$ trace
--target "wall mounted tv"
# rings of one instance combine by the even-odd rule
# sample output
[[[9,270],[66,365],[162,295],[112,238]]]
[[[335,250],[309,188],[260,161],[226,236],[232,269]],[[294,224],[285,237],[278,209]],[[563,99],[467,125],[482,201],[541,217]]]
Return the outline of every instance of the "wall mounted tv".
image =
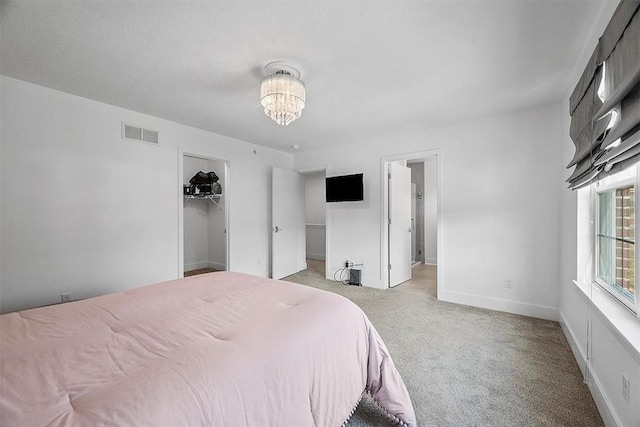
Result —
[[[326,177],[326,202],[337,202],[358,201],[362,201],[364,196],[363,187],[363,173],[356,174],[330,177]]]

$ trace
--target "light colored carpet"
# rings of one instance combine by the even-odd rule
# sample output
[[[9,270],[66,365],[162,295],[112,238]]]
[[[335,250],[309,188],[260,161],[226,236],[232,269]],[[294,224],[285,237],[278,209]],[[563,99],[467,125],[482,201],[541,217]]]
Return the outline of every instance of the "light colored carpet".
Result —
[[[284,279],[341,294],[354,302],[363,309],[384,340],[411,396],[419,426],[600,426],[604,425],[565,338],[558,323],[499,312],[442,302],[434,297],[435,269],[422,271],[426,279],[408,282],[392,289],[382,290],[345,285],[324,279],[324,264],[309,260],[310,268]],[[393,426],[371,402],[364,399],[347,426]]]

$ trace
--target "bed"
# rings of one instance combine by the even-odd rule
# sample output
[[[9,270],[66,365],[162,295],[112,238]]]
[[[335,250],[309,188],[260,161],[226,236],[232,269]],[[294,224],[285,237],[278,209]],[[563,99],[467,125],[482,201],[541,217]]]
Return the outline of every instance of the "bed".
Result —
[[[368,393],[391,418],[403,425],[415,426],[415,416],[407,390],[383,342],[363,312],[352,302],[335,294],[300,285],[231,272],[218,272],[171,281],[90,299],[7,314],[0,316],[0,426],[83,425],[152,426],[340,426],[350,418],[363,393]]]

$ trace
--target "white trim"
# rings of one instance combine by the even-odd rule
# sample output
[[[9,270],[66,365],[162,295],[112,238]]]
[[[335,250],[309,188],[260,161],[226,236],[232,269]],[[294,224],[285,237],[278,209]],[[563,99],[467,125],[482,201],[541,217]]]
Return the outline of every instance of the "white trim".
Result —
[[[308,259],[316,260],[321,261],[325,261],[326,257],[325,254],[319,254],[311,253],[307,252],[306,257]]]
[[[560,312],[560,318],[559,322],[565,336],[573,353],[575,358],[582,373],[586,378],[586,371],[587,367],[586,360],[587,360],[586,353],[582,348],[576,339],[574,334],[572,330],[562,312]]]
[[[316,173],[325,172],[325,178],[327,175],[328,166],[329,165],[325,164],[323,165],[310,167],[299,169],[296,170],[297,173],[304,174],[312,174]]]
[[[230,253],[231,249],[230,240],[230,234],[231,234],[229,217],[231,201],[229,196],[230,192],[230,170],[231,166],[228,160],[218,158],[211,153],[201,150],[184,150],[179,145],[177,148],[178,172],[177,176],[178,184],[177,188],[178,206],[178,272],[177,277],[182,278],[185,270],[184,259],[184,197],[183,193],[184,173],[183,161],[185,156],[189,156],[194,157],[221,162],[225,165],[224,175],[226,188],[224,208],[225,216],[225,237],[226,241],[225,270],[231,271],[230,260]]]
[[[632,313],[628,309],[624,307],[612,296],[606,291],[596,286],[593,289],[591,302],[594,309],[593,311],[626,351],[640,364],[640,324]],[[575,286],[584,297],[588,300],[589,298],[588,290],[576,281],[573,282]]]
[[[593,184],[593,192],[595,208],[594,213],[595,218],[593,231],[594,235],[594,252],[595,256],[594,263],[594,282],[606,291],[621,304],[623,304],[634,312],[637,318],[640,316],[638,308],[638,302],[639,296],[636,292],[635,301],[631,302],[623,295],[616,285],[613,285],[600,278],[598,268],[598,258],[600,251],[599,247],[600,241],[598,238],[600,222],[600,205],[599,194],[622,188],[633,187],[636,191],[640,187],[638,184],[637,166],[628,169],[620,173],[606,178]],[[638,211],[638,198],[635,197],[634,213]],[[636,234],[633,241],[638,241],[638,227],[635,227]],[[635,269],[637,270],[639,265],[637,257],[635,257],[636,264]],[[635,281],[636,288],[638,284],[637,277]],[[616,215],[614,211],[614,220]]]
[[[438,299],[449,302],[494,310],[543,319],[557,321],[559,320],[559,312],[556,308],[519,302],[497,298],[488,297],[446,290],[438,293]]]
[[[594,284],[611,296],[617,303],[624,306],[634,314],[634,316],[638,317],[635,300],[634,303],[626,299],[624,295],[623,296],[617,287],[609,284],[596,275],[594,280]]]
[[[389,277],[387,267],[389,263],[388,248],[388,229],[387,225],[388,221],[388,164],[393,161],[419,160],[420,159],[435,158],[436,163],[437,185],[437,265],[443,266],[443,252],[442,248],[443,242],[442,194],[442,178],[443,174],[442,169],[443,161],[442,156],[443,150],[440,148],[435,149],[384,156],[380,158],[381,183],[380,230],[381,239],[380,256],[381,261],[380,266],[380,275],[378,280],[368,280],[367,283],[377,282],[378,286],[375,287],[389,288]],[[437,285],[437,298],[440,299],[440,295],[444,288],[444,272],[439,268],[436,279]]]
[[[208,267],[211,268],[212,268],[217,270],[226,271],[226,266],[222,263],[215,262],[213,261],[209,261],[208,263]]]
[[[612,175],[594,183],[594,192],[597,194],[614,189],[633,185],[634,187],[636,183],[636,176],[630,176],[622,178],[618,180],[614,179],[618,174],[615,175]],[[629,175],[632,168],[629,168],[619,174]]]
[[[199,261],[195,262],[187,263],[184,266],[184,272],[200,269],[208,268],[212,268],[218,270],[225,270],[225,265],[222,263],[211,261]]]
[[[185,269],[184,262],[184,195],[183,191],[184,181],[183,153],[179,146],[177,149],[177,158],[178,168],[177,181],[178,205],[178,222],[177,226],[178,237],[178,241],[177,278],[183,278]]]
[[[582,349],[577,341],[573,332],[562,312],[560,314],[560,325],[583,375],[587,378],[593,379],[589,384],[587,384],[602,418],[607,427],[621,427],[622,425],[614,410],[612,405],[593,370],[587,373],[588,366],[586,358],[586,354]]]
[[[361,283],[365,286],[371,287],[373,288],[384,289],[388,286],[386,282],[383,282],[376,278],[368,276],[365,276],[361,277]]]
[[[424,264],[433,265],[437,265],[437,258],[425,258]]]
[[[604,422],[606,427],[624,427],[614,410],[610,400],[607,396],[601,384],[593,370],[590,373],[591,382],[587,385],[593,397],[597,407]]]
[[[305,224],[305,227],[310,228],[314,228],[318,229],[323,228],[323,229],[326,228],[326,224]]]
[[[597,270],[598,238],[597,240],[599,222],[598,215],[598,194],[611,189],[627,186],[633,184],[636,190],[640,189],[640,163],[637,164],[616,174],[606,177],[601,180],[591,184],[589,188],[590,205],[589,220],[591,223],[591,238],[589,242],[589,247],[593,259],[589,260],[588,264],[590,276],[587,277],[589,283],[593,280],[610,294],[615,301],[628,307],[635,312],[635,317],[640,321],[640,294],[636,293],[634,303],[627,302],[622,295],[618,296],[618,291],[604,282],[600,283],[597,282]],[[635,239],[636,242],[640,241],[640,227],[637,226],[638,220],[636,216]],[[635,197],[635,212],[640,212],[640,197]],[[640,272],[640,257],[635,256],[635,270]],[[638,285],[640,281],[636,276],[636,289],[638,289]]]
[[[330,270],[331,258],[330,247],[330,237],[329,204],[325,202],[325,222],[324,226],[326,230],[325,235],[325,254],[324,258],[325,262],[325,279],[329,280],[333,280],[332,273]],[[309,167],[295,170],[298,174],[308,174],[324,172],[325,179],[329,175],[329,164],[324,164],[322,165]],[[306,247],[302,249],[306,251]]]
[[[184,271],[186,272],[211,267],[209,266],[210,262],[208,261],[196,261],[198,262],[193,262],[185,264],[184,267]]]

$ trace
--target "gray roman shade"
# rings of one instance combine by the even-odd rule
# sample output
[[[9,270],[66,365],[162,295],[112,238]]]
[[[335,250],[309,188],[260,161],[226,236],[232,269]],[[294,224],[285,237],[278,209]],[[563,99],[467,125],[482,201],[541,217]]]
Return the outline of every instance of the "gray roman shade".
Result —
[[[573,173],[567,180],[570,188],[577,189],[617,172],[640,161],[640,0],[622,0],[605,30],[570,98],[570,112],[571,116],[570,135],[576,147],[575,155],[566,168],[575,167]]]

